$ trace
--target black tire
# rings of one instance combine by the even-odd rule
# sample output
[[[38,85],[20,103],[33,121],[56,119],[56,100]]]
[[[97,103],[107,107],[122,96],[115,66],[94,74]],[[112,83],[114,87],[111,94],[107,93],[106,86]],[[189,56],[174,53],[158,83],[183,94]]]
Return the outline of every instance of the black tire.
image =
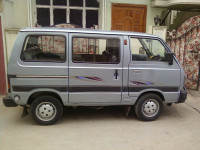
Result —
[[[147,94],[142,96],[138,99],[138,100],[135,105],[135,113],[138,119],[145,121],[152,121],[157,119],[160,115],[163,109],[163,102],[159,95],[153,94]]]
[[[54,97],[45,95],[46,96],[41,96],[35,99],[31,105],[31,113],[33,118],[38,124],[45,125],[51,125],[55,123],[61,118],[63,111],[63,107],[59,101]]]

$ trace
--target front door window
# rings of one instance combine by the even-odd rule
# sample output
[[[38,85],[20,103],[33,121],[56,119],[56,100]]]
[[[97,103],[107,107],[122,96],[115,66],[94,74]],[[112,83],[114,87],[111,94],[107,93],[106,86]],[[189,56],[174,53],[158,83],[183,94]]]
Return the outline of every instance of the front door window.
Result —
[[[155,39],[141,38],[130,38],[130,42],[132,55],[132,61],[164,61],[164,55],[166,51],[165,47],[161,44],[161,42]]]

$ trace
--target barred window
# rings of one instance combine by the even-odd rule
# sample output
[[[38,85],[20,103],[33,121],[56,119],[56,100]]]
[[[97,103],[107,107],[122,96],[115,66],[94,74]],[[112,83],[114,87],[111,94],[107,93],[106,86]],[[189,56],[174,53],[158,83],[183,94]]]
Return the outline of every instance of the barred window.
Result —
[[[88,28],[92,27],[96,24],[98,27],[98,23],[99,3],[95,0],[36,0],[37,23],[37,25],[44,26],[50,26],[58,24],[68,23],[78,25],[79,27]]]

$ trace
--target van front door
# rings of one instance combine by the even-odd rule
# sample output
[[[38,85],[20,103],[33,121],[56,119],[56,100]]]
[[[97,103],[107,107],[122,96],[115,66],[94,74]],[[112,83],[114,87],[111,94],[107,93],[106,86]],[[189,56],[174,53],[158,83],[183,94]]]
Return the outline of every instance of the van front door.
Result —
[[[69,102],[72,103],[119,103],[121,100],[122,88],[122,55],[123,57],[122,50],[123,50],[122,45],[122,36],[106,35],[82,34],[71,33],[69,36],[70,50],[69,53]]]
[[[169,65],[169,63],[164,61],[164,57],[165,53],[167,50],[160,39],[156,38],[146,37],[147,38],[141,37],[142,38],[138,37],[136,38],[134,37],[130,37],[130,43],[131,49],[132,59],[129,65],[129,95],[137,97],[138,96],[143,92],[150,91],[158,91],[158,92],[163,94],[164,97],[167,102],[172,102],[177,100],[180,83],[180,69],[177,62],[176,62],[174,58],[174,62],[173,65]]]

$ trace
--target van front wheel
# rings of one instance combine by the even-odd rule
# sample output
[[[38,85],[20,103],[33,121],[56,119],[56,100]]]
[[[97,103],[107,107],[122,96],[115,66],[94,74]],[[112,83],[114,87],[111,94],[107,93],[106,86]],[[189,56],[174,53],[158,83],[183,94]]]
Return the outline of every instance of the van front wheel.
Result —
[[[63,112],[63,108],[61,104],[55,97],[49,96],[43,96],[36,98],[31,105],[31,112],[32,116],[36,122],[42,125],[49,125],[53,124],[58,121],[61,117]]]
[[[144,95],[138,99],[137,103],[135,105],[135,113],[138,119],[145,121],[152,121],[156,119],[160,116],[161,113],[163,108],[163,104],[162,100],[159,95],[153,94],[147,94],[145,95]]]

